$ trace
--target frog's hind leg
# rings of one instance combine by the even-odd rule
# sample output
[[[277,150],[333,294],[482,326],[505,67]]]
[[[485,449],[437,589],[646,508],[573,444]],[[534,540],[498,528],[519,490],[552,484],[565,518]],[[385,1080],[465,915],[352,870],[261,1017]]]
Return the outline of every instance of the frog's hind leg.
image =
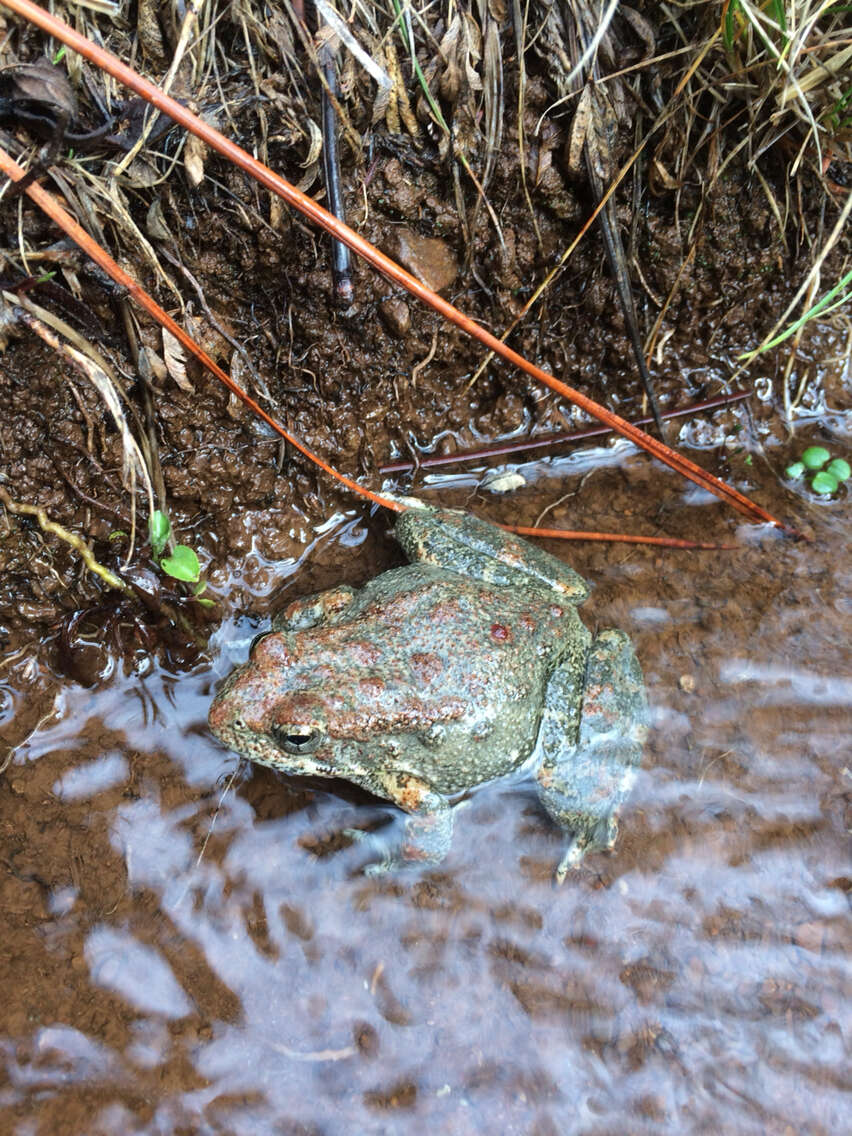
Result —
[[[608,630],[597,635],[590,646],[582,692],[578,699],[577,681],[568,667],[558,668],[551,678],[542,728],[542,759],[537,775],[539,796],[546,810],[569,835],[569,843],[555,876],[561,884],[569,870],[578,866],[586,852],[613,848],[617,834],[616,812],[632,786],[647,734],[647,702],[642,674],[630,640],[622,631]]]
[[[449,569],[460,575],[500,587],[525,588],[532,586],[557,595],[567,603],[578,605],[589,596],[589,586],[571,567],[542,549],[499,527],[463,511],[428,506],[414,499],[404,499],[409,507],[395,521],[396,538],[411,561]]]
[[[451,846],[453,827],[453,812],[446,798],[432,789],[427,783],[412,775],[403,772],[383,773],[380,779],[380,788],[373,783],[369,787],[391,801],[407,813],[403,840],[397,847],[389,849],[382,860],[368,866],[366,872],[371,875],[383,874],[400,868],[439,863],[445,858]]]

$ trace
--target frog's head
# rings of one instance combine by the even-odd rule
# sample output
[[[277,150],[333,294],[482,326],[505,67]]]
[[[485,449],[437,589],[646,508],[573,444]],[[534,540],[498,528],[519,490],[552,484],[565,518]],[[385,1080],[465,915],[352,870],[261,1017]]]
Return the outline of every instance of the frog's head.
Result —
[[[271,701],[268,694],[258,696],[251,688],[251,676],[233,674],[211,704],[208,720],[212,732],[224,745],[252,761],[292,774],[329,776],[322,758],[329,742],[322,699],[305,693],[284,694]]]
[[[211,731],[224,745],[251,760],[293,774],[324,774],[323,753],[328,740],[327,711],[322,693],[305,688],[300,681],[301,668],[296,657],[287,649],[286,636],[269,635],[253,643],[249,661],[233,671],[220,688],[210,707],[208,721]]]

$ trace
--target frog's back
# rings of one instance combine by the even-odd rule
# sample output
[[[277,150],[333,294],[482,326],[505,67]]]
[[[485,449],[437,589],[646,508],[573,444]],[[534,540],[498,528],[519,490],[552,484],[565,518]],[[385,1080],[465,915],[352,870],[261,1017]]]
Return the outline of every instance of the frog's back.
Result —
[[[531,597],[423,565],[412,565],[385,573],[363,587],[340,620],[302,633],[299,652],[312,661],[297,675],[290,676],[301,695],[311,691],[325,703],[328,738],[363,745],[360,761],[381,768],[397,768],[427,779],[439,792],[452,793],[490,779],[517,766],[528,756],[537,738],[544,690],[555,659],[585,651],[588,634],[571,606],[542,603],[538,595]]]

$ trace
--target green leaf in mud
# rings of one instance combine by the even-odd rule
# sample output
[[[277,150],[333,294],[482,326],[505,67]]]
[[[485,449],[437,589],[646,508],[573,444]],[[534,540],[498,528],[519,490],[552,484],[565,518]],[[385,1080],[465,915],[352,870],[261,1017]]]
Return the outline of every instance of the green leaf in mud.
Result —
[[[838,482],[843,482],[849,479],[852,474],[852,469],[847,461],[843,459],[837,458],[831,461],[827,467],[825,472],[835,477]]]
[[[154,510],[149,517],[149,534],[154,558],[159,559],[170,536],[171,528],[168,516],[160,510]]]
[[[801,456],[801,460],[807,469],[812,470],[820,469],[830,458],[830,454],[824,447],[818,446],[811,446],[806,449]]]
[[[160,565],[164,572],[175,579],[190,583],[194,583],[198,581],[200,574],[200,566],[198,558],[193,549],[183,545],[176,545],[172,555],[161,560]]]
[[[802,461],[797,461],[788,466],[785,471],[785,475],[788,479],[795,480],[799,479],[805,474],[805,466]]]
[[[825,470],[822,470],[814,475],[811,482],[811,486],[814,491],[822,495],[828,495],[832,494],[837,490],[839,483],[837,479],[832,474]]]

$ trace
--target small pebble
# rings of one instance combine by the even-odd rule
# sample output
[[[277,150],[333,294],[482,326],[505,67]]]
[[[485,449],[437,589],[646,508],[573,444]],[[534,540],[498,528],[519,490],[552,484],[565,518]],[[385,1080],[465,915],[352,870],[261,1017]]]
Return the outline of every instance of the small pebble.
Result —
[[[526,485],[526,479],[520,473],[508,471],[502,471],[493,475],[486,476],[483,480],[482,487],[493,493],[505,493],[516,490]]]
[[[435,292],[440,292],[448,288],[455,281],[458,271],[458,265],[454,255],[448,245],[440,239],[423,237],[409,229],[402,228],[395,231],[388,247],[389,253],[410,272]]]
[[[385,300],[380,306],[380,314],[389,332],[398,338],[403,338],[408,334],[411,324],[410,310],[406,302],[397,298]]]

